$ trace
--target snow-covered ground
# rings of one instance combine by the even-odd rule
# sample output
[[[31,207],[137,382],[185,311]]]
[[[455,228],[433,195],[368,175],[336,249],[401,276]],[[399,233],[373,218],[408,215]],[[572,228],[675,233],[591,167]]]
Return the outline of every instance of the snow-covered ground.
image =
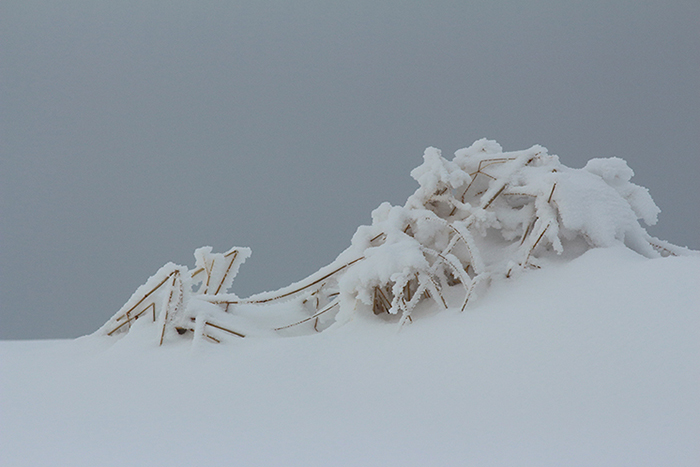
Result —
[[[359,313],[347,324],[318,334],[297,337],[234,339],[221,345],[172,339],[159,348],[154,327],[136,326],[122,338],[93,335],[73,341],[0,342],[0,466],[62,466],[297,465],[301,466],[372,465],[547,466],[699,466],[700,456],[700,256],[647,259],[622,246],[592,249],[568,263],[564,261],[497,281],[462,313],[455,309],[414,314],[413,322],[403,326]]]

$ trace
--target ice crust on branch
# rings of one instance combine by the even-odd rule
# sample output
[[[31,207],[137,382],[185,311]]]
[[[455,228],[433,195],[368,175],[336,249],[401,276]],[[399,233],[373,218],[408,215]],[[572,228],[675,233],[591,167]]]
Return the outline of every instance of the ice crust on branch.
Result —
[[[538,145],[522,151],[505,152],[497,142],[482,138],[467,148],[456,151],[453,160],[446,160],[438,148],[426,148],[422,164],[410,173],[420,186],[401,207],[383,203],[372,212],[372,224],[358,227],[349,246],[335,261],[303,280],[282,289],[241,299],[228,291],[239,268],[251,252],[246,248],[234,248],[223,254],[213,254],[210,246],[196,249],[194,270],[168,263],[146,282],[97,333],[111,335],[126,333],[145,314],[158,330],[158,342],[187,336],[214,342],[247,336],[317,332],[345,322],[358,313],[372,314],[405,324],[419,307],[457,308],[463,311],[479,289],[493,279],[509,278],[526,269],[542,267],[547,258],[576,256],[589,249],[622,244],[647,258],[694,253],[651,237],[640,223],[655,225],[659,211],[647,189],[630,182],[633,172],[624,160],[615,157],[591,159],[581,170],[561,165],[559,158]]]

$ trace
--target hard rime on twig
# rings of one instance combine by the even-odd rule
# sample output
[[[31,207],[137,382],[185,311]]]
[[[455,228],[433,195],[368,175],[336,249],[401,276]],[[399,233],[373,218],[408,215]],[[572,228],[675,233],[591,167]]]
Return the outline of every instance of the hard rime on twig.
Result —
[[[498,143],[484,139],[456,152],[452,160],[445,159],[437,148],[427,148],[421,165],[410,173],[420,186],[401,207],[383,203],[372,214],[372,225],[359,227],[349,247],[335,261],[301,281],[277,291],[263,293],[242,299],[228,292],[241,264],[252,254],[248,248],[234,248],[224,253],[212,253],[211,246],[196,249],[194,269],[168,263],[152,276],[97,333],[113,336],[127,333],[141,317],[150,316],[144,325],[157,326],[159,345],[170,339],[204,339],[216,343],[265,333],[318,332],[347,321],[357,312],[397,319],[398,325],[413,322],[412,316],[422,303],[464,311],[475,297],[477,287],[495,279],[511,277],[528,268],[539,268],[545,259],[571,250],[579,254],[587,249],[622,244],[647,257],[687,254],[692,252],[649,236],[638,220],[653,225],[659,211],[646,189],[630,182],[633,172],[621,158],[593,159],[582,169],[570,169],[539,145],[523,151],[504,152]]]

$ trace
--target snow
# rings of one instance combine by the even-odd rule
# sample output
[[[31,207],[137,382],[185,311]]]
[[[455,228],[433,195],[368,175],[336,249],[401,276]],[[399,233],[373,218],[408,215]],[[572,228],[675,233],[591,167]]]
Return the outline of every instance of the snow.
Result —
[[[423,164],[410,173],[420,186],[402,207],[383,203],[372,213],[372,225],[359,227],[346,251],[310,276],[279,290],[241,298],[227,291],[251,251],[238,246],[220,254],[205,246],[195,251],[195,269],[168,262],[146,281],[105,325],[91,335],[72,341],[0,342],[0,466],[233,465],[314,465],[700,466],[700,254],[649,236],[640,222],[655,224],[659,210],[647,190],[631,182],[633,171],[619,158],[593,159],[582,169],[568,168],[542,146],[506,153],[497,142],[483,139],[445,159],[436,147],[425,150]]]
[[[398,329],[394,322],[356,313],[347,324],[312,335],[231,340],[223,345],[172,339],[159,347],[154,335],[160,331],[143,320],[120,339],[94,335],[71,341],[0,342],[0,466],[236,465],[328,465],[621,466],[700,466],[700,313],[700,256],[688,256],[648,259],[618,244],[608,248],[595,248],[570,261],[546,261],[542,268],[493,281],[487,294],[462,313],[453,308],[443,311],[427,305],[416,309],[413,322]]]

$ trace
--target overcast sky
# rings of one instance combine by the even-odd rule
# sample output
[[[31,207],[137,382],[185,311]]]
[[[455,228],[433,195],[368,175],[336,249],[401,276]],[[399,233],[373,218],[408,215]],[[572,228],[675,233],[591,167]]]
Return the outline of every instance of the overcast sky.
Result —
[[[0,339],[76,337],[96,330],[166,261],[193,266],[193,249],[207,244],[222,252],[234,245],[252,247],[253,255],[242,268],[232,290],[242,296],[287,285],[326,264],[347,246],[357,226],[370,223],[370,212],[383,201],[401,205],[417,186],[409,175],[428,146],[439,147],[446,156],[482,137],[496,139],[509,151],[542,144],[569,166],[581,167],[592,157],[617,156],[626,159],[636,174],[633,181],[647,187],[663,212],[652,234],[678,244],[700,248],[700,54],[700,4],[697,0],[514,1],[199,1],[62,1],[2,0],[0,10]]]

